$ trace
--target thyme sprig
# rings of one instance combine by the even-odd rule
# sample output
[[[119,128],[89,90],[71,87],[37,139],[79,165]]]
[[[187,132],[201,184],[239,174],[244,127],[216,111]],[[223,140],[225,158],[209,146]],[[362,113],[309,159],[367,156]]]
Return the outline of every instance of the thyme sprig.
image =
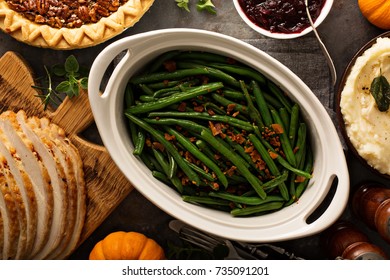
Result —
[[[66,60],[64,64],[57,64],[53,66],[50,70],[45,66],[44,67],[46,74],[46,80],[43,86],[33,85],[32,87],[38,90],[43,93],[35,95],[41,99],[44,106],[44,110],[46,110],[48,105],[51,104],[57,106],[63,101],[63,97],[67,96],[71,98],[79,95],[81,89],[87,90],[88,78],[87,78],[89,72],[85,69],[80,67],[79,63],[74,55],[70,55]],[[57,84],[54,88],[54,83],[53,78],[60,78]]]

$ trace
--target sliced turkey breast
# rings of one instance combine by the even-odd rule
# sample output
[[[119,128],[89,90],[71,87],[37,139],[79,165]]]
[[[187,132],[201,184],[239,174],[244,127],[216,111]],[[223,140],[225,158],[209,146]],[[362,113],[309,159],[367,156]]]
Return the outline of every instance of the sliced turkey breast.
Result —
[[[17,212],[17,219],[19,223],[19,236],[17,250],[16,254],[15,259],[22,259],[26,256],[27,244],[27,216],[25,203],[21,195],[18,184],[17,184],[13,175],[6,161],[2,161],[1,165],[6,179],[6,184],[8,188]]]
[[[83,229],[86,213],[86,190],[82,160],[77,149],[66,136],[64,130],[51,122],[48,118],[28,117],[24,111],[16,113],[9,111],[0,114],[0,259],[63,259],[69,256],[77,246]]]
[[[86,191],[84,175],[83,166],[79,153],[77,149],[65,136],[65,132],[59,127],[52,123],[46,118],[40,118],[40,129],[49,129],[52,141],[59,147],[64,147],[67,155],[67,158],[72,161],[72,164],[77,186],[77,200],[76,219],[73,233],[71,235],[71,239],[68,245],[62,253],[55,258],[63,259],[69,256],[69,255],[76,247],[82,231],[85,220],[86,214]]]
[[[21,111],[17,113],[17,119],[19,124],[28,137],[33,141],[34,145],[39,146],[42,153],[46,150],[46,153],[50,153],[52,159],[55,160],[56,167],[62,178],[64,190],[61,195],[63,201],[66,202],[66,210],[64,210],[64,222],[58,227],[62,229],[58,233],[55,245],[48,255],[39,254],[35,257],[39,259],[42,258],[54,259],[57,255],[61,253],[68,244],[75,225],[77,204],[77,187],[72,162],[67,155],[65,150],[57,143],[55,143],[55,139],[51,139],[51,135],[49,129],[42,129],[40,126],[40,122],[39,118],[33,117],[28,120],[24,112]],[[53,190],[55,193],[55,189],[53,186]],[[49,164],[48,162],[44,164]]]
[[[32,183],[37,201],[37,213],[38,217],[37,230],[37,238],[35,239],[34,250],[39,251],[44,246],[45,246],[48,239],[52,223],[54,210],[53,207],[54,202],[53,197],[53,191],[50,179],[50,177],[46,168],[40,159],[38,154],[34,151],[32,143],[27,141],[27,139],[22,140],[9,121],[4,117],[0,117],[0,128],[3,132],[2,134],[9,139],[6,143],[8,149],[15,158],[21,161],[26,172],[30,178]]]
[[[4,239],[4,225],[3,221],[2,212],[0,208],[0,259],[3,259],[3,255]],[[1,209],[1,205],[0,207]]]
[[[19,203],[25,208],[26,228],[26,242],[25,255],[19,253],[18,258],[25,258],[30,255],[32,249],[35,242],[37,229],[37,203],[32,183],[29,177],[24,168],[19,156],[15,153],[12,155],[8,148],[2,144],[5,141],[3,137],[3,140],[0,139],[0,153],[4,157],[3,161],[3,165],[8,164],[7,170],[3,174],[11,173],[14,178],[15,184],[12,188],[17,188],[18,192],[15,192],[18,197],[23,201]]]
[[[0,209],[3,219],[4,227],[5,225],[4,234],[3,259],[15,259],[16,257],[18,246],[20,229],[19,224],[18,214],[17,207],[14,200],[8,185],[4,170],[4,165],[2,164],[6,161],[3,156],[0,160],[0,170],[1,168],[0,177],[1,175],[0,190],[1,194],[0,197]],[[1,130],[0,134],[2,134]]]

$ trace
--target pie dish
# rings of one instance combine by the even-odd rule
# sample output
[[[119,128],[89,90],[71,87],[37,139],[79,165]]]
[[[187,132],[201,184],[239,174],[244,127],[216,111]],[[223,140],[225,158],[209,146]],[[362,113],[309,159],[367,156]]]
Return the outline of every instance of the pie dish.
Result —
[[[140,20],[154,2],[154,0],[85,0],[79,1],[71,0],[63,1],[41,0],[28,1],[10,0],[0,0],[0,28],[7,33],[19,41],[38,47],[66,50],[93,46],[103,42],[121,33],[126,29],[132,26]]]

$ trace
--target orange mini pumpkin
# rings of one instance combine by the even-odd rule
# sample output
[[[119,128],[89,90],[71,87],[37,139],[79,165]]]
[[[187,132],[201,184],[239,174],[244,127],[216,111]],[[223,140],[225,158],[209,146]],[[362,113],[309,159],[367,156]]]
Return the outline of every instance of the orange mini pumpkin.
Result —
[[[165,259],[165,255],[161,246],[153,240],[140,233],[134,232],[117,231],[110,234],[96,244],[90,253],[89,258],[91,260],[158,260]]]
[[[390,29],[390,1],[388,0],[358,0],[359,7],[364,17],[370,22],[374,25],[382,29]]]

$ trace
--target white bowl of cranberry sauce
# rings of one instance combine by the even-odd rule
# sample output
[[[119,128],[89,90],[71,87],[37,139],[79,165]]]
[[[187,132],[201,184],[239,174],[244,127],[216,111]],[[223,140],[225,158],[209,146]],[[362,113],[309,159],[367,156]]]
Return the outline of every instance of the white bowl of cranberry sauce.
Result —
[[[304,0],[233,0],[234,5],[238,13],[244,21],[253,29],[259,33],[266,36],[277,39],[293,39],[307,34],[312,31],[312,28],[306,13],[306,9]],[[333,0],[308,0],[310,14],[316,28],[324,21],[324,20],[329,13],[333,4]]]

